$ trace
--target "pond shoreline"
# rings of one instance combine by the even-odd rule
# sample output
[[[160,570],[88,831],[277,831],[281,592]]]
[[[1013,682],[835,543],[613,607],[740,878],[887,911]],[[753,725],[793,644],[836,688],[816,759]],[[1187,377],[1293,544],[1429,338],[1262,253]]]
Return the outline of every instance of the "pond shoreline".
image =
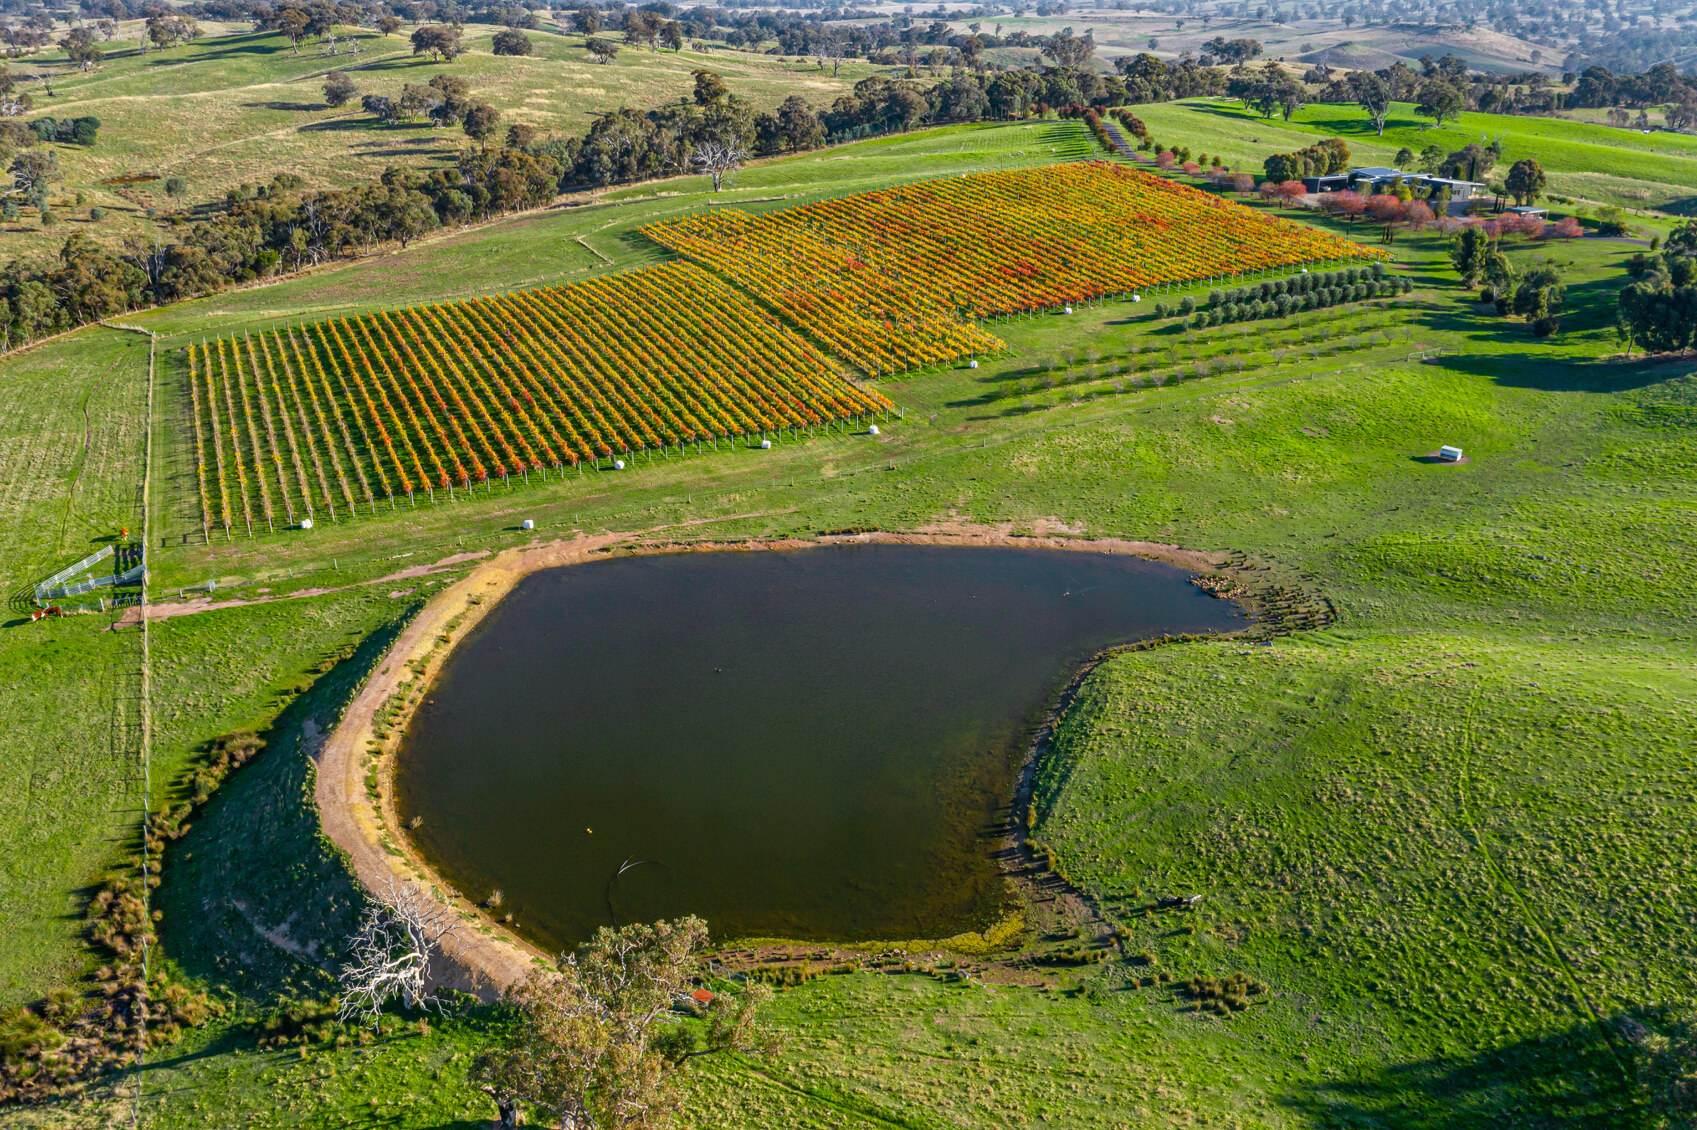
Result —
[[[318,749],[315,794],[322,832],[346,854],[350,866],[366,891],[384,890],[394,881],[445,899],[461,915],[464,926],[446,939],[434,978],[438,985],[493,999],[549,957],[438,876],[403,833],[395,801],[394,774],[397,752],[411,718],[456,645],[524,578],[539,571],[611,557],[699,552],[781,552],[832,546],[877,544],[1033,548],[1132,556],[1181,567],[1207,592],[1238,602],[1249,618],[1246,630],[1256,625],[1255,588],[1240,577],[1234,556],[1151,542],[1018,533],[1009,528],[953,523],[906,532],[856,531],[748,541],[676,541],[631,534],[586,535],[502,552],[475,565],[466,575],[434,595],[399,634]],[[1058,721],[1089,672],[1110,655],[1183,637],[1164,637],[1104,649],[1073,674],[1024,753],[1006,829],[991,845],[1004,874],[1046,897],[1062,897],[1100,927],[1104,921],[1088,899],[1062,883],[1035,856],[1024,821],[1040,757]]]

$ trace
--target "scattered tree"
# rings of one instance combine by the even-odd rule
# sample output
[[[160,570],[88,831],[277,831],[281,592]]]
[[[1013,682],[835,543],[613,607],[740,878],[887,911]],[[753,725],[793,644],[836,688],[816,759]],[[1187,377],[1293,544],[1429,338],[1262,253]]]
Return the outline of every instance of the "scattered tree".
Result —
[[[412,55],[428,54],[433,61],[452,61],[465,51],[459,27],[451,25],[428,25],[417,28],[411,36]]]
[[[497,131],[500,115],[498,111],[486,102],[474,102],[465,109],[462,119],[462,128],[467,135],[484,144]]]
[[[1087,30],[1083,36],[1076,36],[1070,26],[1043,41],[1040,49],[1043,55],[1052,60],[1057,66],[1065,68],[1076,68],[1081,66],[1094,55],[1095,43],[1092,30]]]
[[[573,13],[572,20],[573,29],[580,34],[587,36],[593,36],[601,30],[602,26],[601,14],[599,9],[591,6],[586,6],[578,9]]]
[[[187,17],[166,12],[159,12],[148,17],[145,24],[146,39],[159,49],[166,49],[199,37],[202,32],[196,22]]]
[[[346,72],[338,70],[328,73],[322,88],[326,104],[331,107],[341,107],[353,99],[358,93],[358,88],[352,79]]]
[[[1445,121],[1457,116],[1465,106],[1465,96],[1454,84],[1445,79],[1434,77],[1422,84],[1419,90],[1416,112],[1423,116],[1432,118],[1434,126],[1442,126]]]
[[[1392,90],[1388,82],[1381,75],[1371,72],[1359,71],[1350,76],[1350,88],[1358,104],[1368,115],[1377,135],[1382,136],[1385,128],[1385,123],[1393,103]],[[1398,159],[1398,167],[1404,163]]]
[[[79,69],[83,71],[91,70],[101,62],[104,54],[96,42],[94,32],[85,26],[72,29],[60,42],[60,46],[70,61],[78,65]]]
[[[10,170],[16,190],[36,204],[37,208],[43,208],[50,185],[62,178],[57,155],[52,149],[35,148],[18,153],[11,162]]]
[[[306,36],[313,21],[311,15],[304,9],[294,6],[285,6],[274,11],[260,22],[265,29],[275,31],[283,35],[290,41],[293,53],[298,54],[300,42]]]
[[[1493,250],[1491,238],[1479,226],[1470,226],[1463,229],[1451,246],[1450,255],[1451,260],[1460,275],[1463,286],[1469,288],[1478,287],[1484,276],[1487,255]]]
[[[692,158],[692,163],[701,171],[709,176],[715,193],[721,191],[724,179],[742,165],[747,156],[746,150],[735,141],[707,140],[698,145]]]
[[[573,955],[561,957],[555,969],[534,971],[512,991],[508,1000],[518,1013],[518,1027],[509,1041],[481,1055],[472,1066],[473,1078],[496,1103],[503,1125],[516,1125],[523,1105],[539,1108],[561,1130],[660,1127],[678,1105],[677,1073],[694,1058],[726,1051],[760,1052],[766,1043],[757,1023],[757,1011],[770,992],[756,985],[711,997],[703,1022],[687,1023],[674,1011],[700,978],[708,928],[698,917],[669,922],[602,929]]]
[[[399,110],[395,100],[387,96],[375,94],[366,94],[360,102],[363,111],[377,118],[386,124],[393,124],[401,119]]]
[[[1514,197],[1518,204],[1531,206],[1542,191],[1546,182],[1545,172],[1537,160],[1530,158],[1524,158],[1517,161],[1511,166],[1504,183],[1507,193]]]
[[[610,64],[617,55],[619,50],[618,45],[609,40],[598,38],[590,38],[586,40],[585,46],[593,62],[601,64]]]
[[[720,75],[704,68],[695,70],[692,75],[694,81],[693,92],[693,99],[696,105],[704,108],[721,103],[730,95],[730,91]]]
[[[1559,329],[1558,312],[1564,297],[1564,290],[1559,273],[1550,264],[1543,264],[1530,271],[1515,287],[1510,308],[1514,314],[1524,319],[1537,337],[1549,337]]]
[[[509,28],[496,33],[493,37],[491,45],[493,54],[500,56],[527,56],[532,54],[533,46],[530,38],[521,31]]]

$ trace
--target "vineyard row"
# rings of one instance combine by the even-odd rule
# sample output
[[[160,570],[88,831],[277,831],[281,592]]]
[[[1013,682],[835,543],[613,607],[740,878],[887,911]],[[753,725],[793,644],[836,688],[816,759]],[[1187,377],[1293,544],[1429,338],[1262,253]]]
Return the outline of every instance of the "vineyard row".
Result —
[[[693,264],[674,262],[577,284],[272,329],[190,345],[186,364],[202,531],[247,532],[326,514],[333,519],[388,500],[591,463],[629,453],[816,426],[891,410],[888,400],[847,380],[824,355],[728,284]]]

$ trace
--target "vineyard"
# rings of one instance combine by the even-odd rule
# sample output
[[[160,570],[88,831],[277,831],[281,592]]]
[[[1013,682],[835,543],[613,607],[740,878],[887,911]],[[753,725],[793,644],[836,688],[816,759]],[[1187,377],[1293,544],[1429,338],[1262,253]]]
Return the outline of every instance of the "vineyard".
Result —
[[[1384,254],[1316,228],[1289,222],[1171,181],[1122,166],[1091,162],[938,179],[755,216],[727,209],[650,226],[644,234],[747,287],[845,360],[874,375],[999,349],[1002,343],[967,319],[1039,310],[1161,285],[1331,260],[1378,257]]]
[[[578,284],[266,330],[189,346],[187,360],[193,451],[203,533],[274,528],[326,513],[333,519],[390,500],[590,463],[620,454],[819,425],[891,409],[886,398],[849,382],[821,352],[780,324],[740,291],[696,265],[676,261]]]

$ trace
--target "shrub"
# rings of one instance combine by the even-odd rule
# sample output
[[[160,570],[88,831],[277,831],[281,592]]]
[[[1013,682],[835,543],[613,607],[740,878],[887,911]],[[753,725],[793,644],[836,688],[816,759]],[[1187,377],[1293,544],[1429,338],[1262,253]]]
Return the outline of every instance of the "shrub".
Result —
[[[492,50],[495,55],[506,56],[529,56],[533,49],[531,41],[523,32],[513,29],[507,29],[495,34],[492,40]]]

